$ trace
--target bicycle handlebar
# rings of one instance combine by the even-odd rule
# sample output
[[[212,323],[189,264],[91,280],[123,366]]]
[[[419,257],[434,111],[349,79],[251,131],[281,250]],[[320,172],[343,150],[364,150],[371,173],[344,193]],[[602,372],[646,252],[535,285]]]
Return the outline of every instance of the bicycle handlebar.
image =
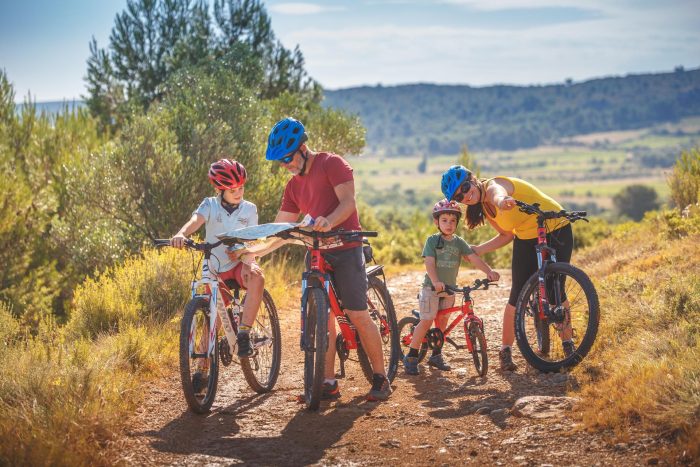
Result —
[[[580,220],[588,222],[587,215],[587,211],[568,211],[564,210],[556,211],[541,211],[539,203],[533,203],[532,205],[518,200],[515,200],[517,206],[519,207],[520,211],[529,214],[534,214],[543,219],[544,220],[550,219],[565,218],[573,222]]]
[[[343,229],[334,230],[323,232],[306,230],[298,227],[281,233],[285,233],[294,232],[306,236],[314,238],[346,237],[378,237],[378,231],[346,231]]]
[[[495,282],[491,282],[486,278],[482,279],[476,279],[472,285],[468,286],[458,287],[445,284],[445,291],[455,293],[459,293],[467,295],[472,291],[479,290],[487,290],[490,285],[495,285]],[[434,290],[434,286],[430,288]]]
[[[214,243],[197,243],[190,239],[186,239],[183,244],[188,248],[203,252],[210,251],[223,243],[221,241]],[[171,246],[171,239],[154,239],[153,243],[155,247],[162,247]]]

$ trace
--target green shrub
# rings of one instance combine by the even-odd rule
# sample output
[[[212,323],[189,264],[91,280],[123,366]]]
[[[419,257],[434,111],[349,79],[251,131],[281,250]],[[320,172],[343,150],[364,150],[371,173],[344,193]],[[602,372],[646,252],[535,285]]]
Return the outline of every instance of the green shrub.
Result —
[[[674,166],[672,174],[668,177],[668,183],[671,190],[671,198],[675,206],[682,209],[688,205],[697,203],[700,199],[700,148],[695,148],[688,151],[683,151]]]

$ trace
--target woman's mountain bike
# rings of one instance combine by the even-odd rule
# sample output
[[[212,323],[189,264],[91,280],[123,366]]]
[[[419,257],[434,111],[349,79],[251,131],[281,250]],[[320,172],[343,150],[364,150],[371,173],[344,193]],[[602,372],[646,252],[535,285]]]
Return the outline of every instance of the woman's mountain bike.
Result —
[[[306,271],[302,273],[301,326],[300,347],[304,354],[304,402],[309,410],[316,410],[320,405],[325,366],[325,356],[330,338],[335,338],[337,351],[341,364],[341,376],[344,376],[344,366],[352,350],[356,350],[359,363],[366,378],[371,383],[373,379],[373,370],[368,356],[363,347],[356,330],[342,308],[342,298],[337,294],[331,267],[324,259],[322,245],[342,239],[346,241],[361,241],[365,237],[377,236],[377,232],[336,230],[325,232],[310,231],[292,224],[267,224],[237,230],[218,237],[228,244],[235,244],[263,237],[277,237],[303,244],[309,248],[309,258]],[[368,311],[379,330],[387,378],[392,382],[397,372],[400,353],[396,317],[392,301],[386,286],[381,265],[367,266],[368,284]],[[329,311],[336,318],[340,331],[337,336],[329,336],[328,327]]]
[[[197,243],[187,239],[185,246],[204,254],[201,279],[197,279],[195,269],[191,289],[191,300],[186,304],[181,323],[179,352],[181,381],[185,398],[190,409],[196,413],[207,413],[213,404],[217,389],[219,369],[219,361],[226,367],[234,361],[237,332],[245,299],[240,300],[240,288],[235,281],[221,281],[209,267],[212,249],[222,243]],[[265,289],[261,305],[250,333],[250,339],[254,352],[252,356],[240,359],[240,365],[247,383],[255,392],[264,393],[273,389],[279,375],[281,356],[281,336],[277,310],[270,294]],[[154,241],[157,247],[170,246],[170,239],[159,239]]]
[[[482,377],[486,375],[488,368],[487,346],[484,329],[483,321],[474,314],[473,301],[470,295],[473,290],[487,290],[490,284],[488,279],[477,279],[473,285],[460,288],[446,285],[447,292],[462,294],[462,306],[455,306],[439,310],[435,320],[436,326],[438,316],[459,312],[457,316],[446,328],[444,332],[437,327],[431,328],[424,338],[419,351],[419,362],[425,358],[428,348],[433,349],[442,348],[446,341],[458,350],[466,349],[471,356],[478,375]],[[398,323],[402,355],[407,351],[413,338],[413,332],[415,327],[420,321],[418,310],[412,310],[412,316],[403,317]],[[463,327],[466,344],[459,344],[449,336],[451,332],[459,323],[464,319]]]
[[[541,211],[538,204],[531,205],[515,200],[522,212],[537,216],[538,233],[536,251],[538,262],[538,271],[531,276],[521,290],[516,304],[515,319],[515,332],[517,343],[521,353],[531,366],[543,372],[555,372],[574,367],[585,357],[590,350],[596,338],[599,322],[599,303],[597,293],[591,280],[583,271],[570,264],[557,262],[555,249],[547,244],[546,219],[566,219],[573,223],[579,220],[586,220],[586,211]]]

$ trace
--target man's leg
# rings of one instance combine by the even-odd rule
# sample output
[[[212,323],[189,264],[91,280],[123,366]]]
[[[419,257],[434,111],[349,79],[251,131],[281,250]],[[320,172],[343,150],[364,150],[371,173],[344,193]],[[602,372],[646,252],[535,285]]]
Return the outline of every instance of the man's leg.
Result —
[[[386,376],[381,338],[379,330],[370,316],[367,309],[358,311],[352,310],[345,310],[352,323],[358,331],[362,344],[369,358],[374,373]]]

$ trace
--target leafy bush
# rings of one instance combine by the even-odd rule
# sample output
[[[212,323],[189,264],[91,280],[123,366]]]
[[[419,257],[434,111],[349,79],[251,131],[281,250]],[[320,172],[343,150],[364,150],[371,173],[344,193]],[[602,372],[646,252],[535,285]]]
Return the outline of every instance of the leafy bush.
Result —
[[[682,209],[689,205],[697,203],[700,199],[700,148],[695,148],[688,151],[683,151],[677,160],[672,173],[668,179],[668,183],[671,190],[671,195],[674,205]]]

